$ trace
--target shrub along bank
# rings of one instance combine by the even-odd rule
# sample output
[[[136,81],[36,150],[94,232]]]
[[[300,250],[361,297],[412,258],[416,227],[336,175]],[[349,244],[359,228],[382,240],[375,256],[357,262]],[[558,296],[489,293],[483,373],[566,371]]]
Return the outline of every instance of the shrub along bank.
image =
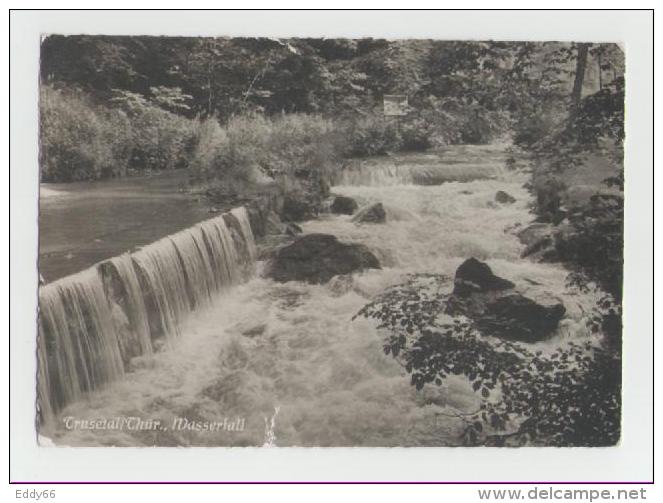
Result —
[[[94,180],[169,169],[190,168],[193,181],[218,182],[239,187],[265,176],[290,177],[315,172],[330,181],[342,165],[342,158],[371,156],[400,151],[419,151],[454,143],[486,143],[505,130],[506,119],[498,113],[485,113],[434,100],[419,112],[396,118],[385,117],[381,110],[330,117],[307,113],[276,114],[269,116],[255,112],[232,116],[223,123],[213,117],[202,119],[181,114],[171,103],[177,104],[178,94],[155,87],[148,96],[117,89],[112,99],[102,104],[76,89],[62,89],[49,85],[42,85],[40,108],[41,180],[49,182]]]
[[[560,259],[572,265],[588,280],[596,283],[620,303],[622,294],[623,247],[623,199],[624,79],[617,79],[613,84],[583,99],[556,131],[532,146],[535,162],[531,185],[535,200],[534,210],[540,222],[549,222],[558,225],[555,242]]]

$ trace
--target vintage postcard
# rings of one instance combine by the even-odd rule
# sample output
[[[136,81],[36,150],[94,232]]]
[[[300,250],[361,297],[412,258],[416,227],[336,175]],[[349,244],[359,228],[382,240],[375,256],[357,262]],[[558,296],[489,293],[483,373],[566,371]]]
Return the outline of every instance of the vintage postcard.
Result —
[[[21,11],[11,15],[11,255],[10,326],[12,481],[26,483],[49,481],[160,483],[579,483],[615,481],[643,484],[653,478],[653,203],[651,18],[646,11],[135,11]]]
[[[624,50],[616,43],[283,38],[163,37],[48,34],[41,42],[39,147],[40,155],[38,390],[36,414],[40,437],[59,446],[609,446],[619,443],[621,407],[621,318],[623,243]]]

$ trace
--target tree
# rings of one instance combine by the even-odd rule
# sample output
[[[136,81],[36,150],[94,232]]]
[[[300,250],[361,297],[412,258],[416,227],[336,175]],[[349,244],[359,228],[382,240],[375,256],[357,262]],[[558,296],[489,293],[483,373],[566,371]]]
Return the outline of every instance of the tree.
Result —
[[[503,445],[514,442],[518,445],[593,446],[614,445],[620,438],[621,392],[621,358],[619,353],[590,342],[579,344],[570,342],[548,355],[528,349],[525,345],[502,340],[480,332],[471,322],[443,315],[448,296],[445,292],[446,277],[428,274],[411,276],[406,283],[392,287],[361,309],[357,315],[375,319],[378,328],[386,331],[384,352],[393,356],[410,375],[411,384],[419,391],[427,385],[441,386],[450,375],[465,377],[472,391],[479,397],[480,405],[476,410],[459,410],[448,415],[465,423],[460,441],[465,445]],[[606,295],[587,318],[588,325],[596,324],[615,304]]]
[[[590,44],[584,43],[579,43],[577,46],[577,56],[574,82],[571,97],[572,106],[575,107],[579,104],[582,96],[582,91],[587,62],[588,51]]]
[[[617,44],[609,44],[601,43],[592,45],[589,50],[590,55],[596,64],[596,71],[598,79],[598,90],[600,91],[607,85],[609,85],[624,73],[624,54]]]
[[[83,36],[70,36],[52,35],[43,39],[41,47],[41,77],[43,82],[64,82],[85,89],[98,99],[108,98],[113,88],[121,88],[134,91],[144,90],[144,76],[136,67],[135,62],[138,56],[136,41],[129,37]]]

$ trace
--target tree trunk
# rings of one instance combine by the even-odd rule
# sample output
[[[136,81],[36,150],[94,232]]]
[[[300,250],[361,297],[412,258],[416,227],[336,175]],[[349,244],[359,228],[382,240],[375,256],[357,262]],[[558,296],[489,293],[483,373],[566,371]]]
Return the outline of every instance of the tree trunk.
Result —
[[[208,82],[208,96],[207,115],[208,117],[212,117],[213,105],[213,94],[212,85],[211,70],[207,80]]]
[[[575,77],[571,98],[573,108],[577,107],[581,99],[583,83],[587,62],[589,44],[585,43],[578,44],[578,48]]]

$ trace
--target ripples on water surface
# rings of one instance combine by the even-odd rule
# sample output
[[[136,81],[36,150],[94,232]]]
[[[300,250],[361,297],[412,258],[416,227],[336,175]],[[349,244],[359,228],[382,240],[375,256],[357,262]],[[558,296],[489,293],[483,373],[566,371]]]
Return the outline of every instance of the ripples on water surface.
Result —
[[[118,255],[131,248],[153,242],[167,235],[188,227],[209,216],[207,206],[179,189],[186,184],[187,174],[183,169],[147,177],[140,177],[98,182],[79,182],[67,184],[42,184],[40,192],[39,239],[39,269],[47,283],[79,271],[99,261]]]

